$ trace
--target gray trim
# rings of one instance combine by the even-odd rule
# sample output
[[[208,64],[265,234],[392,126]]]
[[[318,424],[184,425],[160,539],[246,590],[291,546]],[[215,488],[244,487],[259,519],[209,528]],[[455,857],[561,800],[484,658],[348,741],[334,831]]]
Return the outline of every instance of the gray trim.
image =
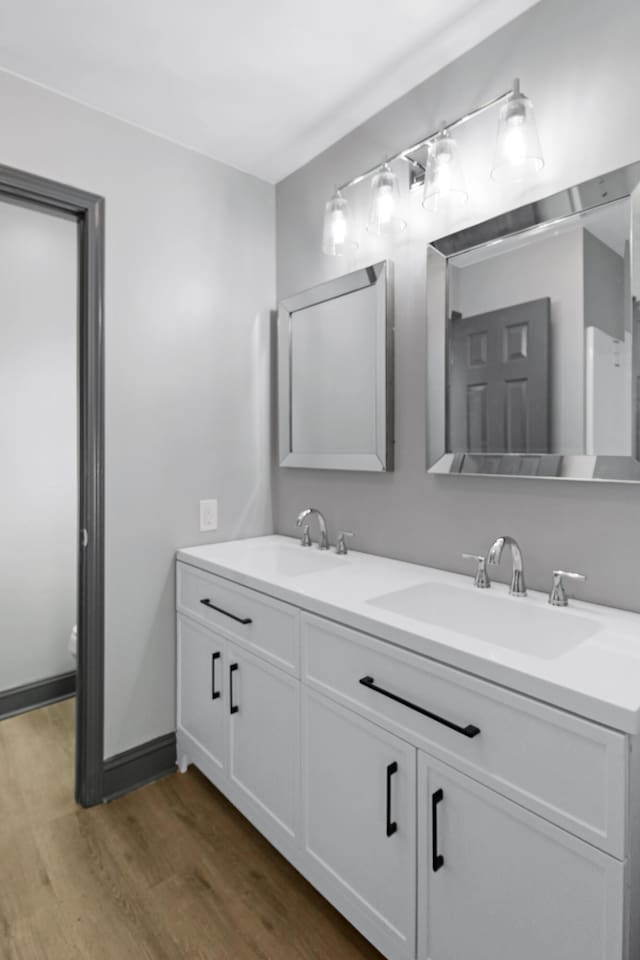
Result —
[[[105,801],[111,800],[176,771],[177,754],[176,741],[176,734],[173,732],[142,744],[105,760],[103,785]]]
[[[79,630],[77,688],[76,799],[83,807],[101,802],[103,795],[104,660],[104,242],[104,202],[103,198],[45,178],[0,165],[0,197],[58,214],[62,212],[75,216],[78,224],[79,269],[78,353],[79,461],[79,517],[80,539],[78,581],[78,626]],[[82,540],[82,529],[88,532],[86,544]]]
[[[0,692],[0,720],[72,697],[76,691],[76,672],[72,671],[63,674],[19,686]]]

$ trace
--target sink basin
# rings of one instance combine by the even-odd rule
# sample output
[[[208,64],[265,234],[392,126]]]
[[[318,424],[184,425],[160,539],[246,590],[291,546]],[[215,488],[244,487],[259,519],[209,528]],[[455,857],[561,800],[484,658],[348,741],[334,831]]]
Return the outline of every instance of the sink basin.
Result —
[[[289,576],[293,577],[342,567],[350,562],[347,556],[337,556],[334,552],[326,551],[321,551],[315,546],[308,548],[304,548],[298,544],[279,544],[275,547],[271,544],[253,544],[251,550],[253,557],[260,566],[264,566],[264,571],[277,576]]]
[[[483,591],[432,582],[425,583],[380,596],[369,601],[371,605],[435,626],[448,629],[485,642],[542,659],[553,659],[570,651],[597,633],[600,628],[599,621],[561,608],[541,607],[524,598],[516,598],[503,594],[496,596],[491,590]]]

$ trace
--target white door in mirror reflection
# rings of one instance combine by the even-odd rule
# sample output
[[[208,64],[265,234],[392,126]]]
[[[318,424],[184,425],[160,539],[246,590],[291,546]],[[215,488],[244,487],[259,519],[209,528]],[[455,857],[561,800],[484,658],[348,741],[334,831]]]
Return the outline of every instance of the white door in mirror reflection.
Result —
[[[486,453],[527,453],[544,454],[551,450],[550,423],[550,299],[544,298],[468,317],[455,312],[451,315],[449,334],[449,450],[453,452]]]

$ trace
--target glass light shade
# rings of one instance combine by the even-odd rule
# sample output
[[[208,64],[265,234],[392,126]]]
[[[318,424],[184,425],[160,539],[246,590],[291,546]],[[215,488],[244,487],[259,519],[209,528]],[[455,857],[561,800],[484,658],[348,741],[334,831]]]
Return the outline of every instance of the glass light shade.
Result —
[[[407,222],[398,215],[400,196],[398,178],[386,162],[381,170],[373,176],[371,186],[371,196],[367,231],[378,236],[391,234],[402,230],[407,226]]]
[[[521,181],[539,172],[544,165],[544,161],[537,130],[532,102],[520,92],[519,83],[516,79],[513,92],[500,109],[496,146],[491,177],[498,182],[516,182]]]
[[[468,196],[464,174],[459,156],[457,141],[444,131],[438,138],[429,145],[424,187],[423,206],[432,213],[453,208],[466,204]]]
[[[348,202],[342,195],[338,189],[333,197],[326,203],[325,207],[322,248],[324,253],[331,256],[341,256],[350,249],[354,249],[357,245],[352,238],[352,227]]]

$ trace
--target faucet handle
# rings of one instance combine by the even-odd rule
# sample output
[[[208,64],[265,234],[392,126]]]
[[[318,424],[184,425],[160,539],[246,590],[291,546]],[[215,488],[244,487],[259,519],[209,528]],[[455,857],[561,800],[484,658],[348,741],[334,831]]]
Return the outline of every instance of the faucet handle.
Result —
[[[487,570],[487,560],[485,556],[481,555],[476,555],[463,552],[462,557],[468,560],[474,560],[477,564],[477,568],[474,580],[474,585],[480,589],[488,589],[492,585]]]
[[[577,573],[560,570],[554,570],[552,587],[548,599],[549,604],[553,606],[566,607],[568,604],[568,599],[563,581],[565,578],[580,581],[586,581],[586,576]]]
[[[312,543],[310,535],[310,525],[307,523],[303,525],[302,532],[301,540],[300,542],[302,547],[311,547]]]
[[[348,551],[347,543],[345,538],[350,538],[354,537],[354,533],[347,531],[340,531],[337,536],[336,549],[336,554],[341,555],[347,555]]]

